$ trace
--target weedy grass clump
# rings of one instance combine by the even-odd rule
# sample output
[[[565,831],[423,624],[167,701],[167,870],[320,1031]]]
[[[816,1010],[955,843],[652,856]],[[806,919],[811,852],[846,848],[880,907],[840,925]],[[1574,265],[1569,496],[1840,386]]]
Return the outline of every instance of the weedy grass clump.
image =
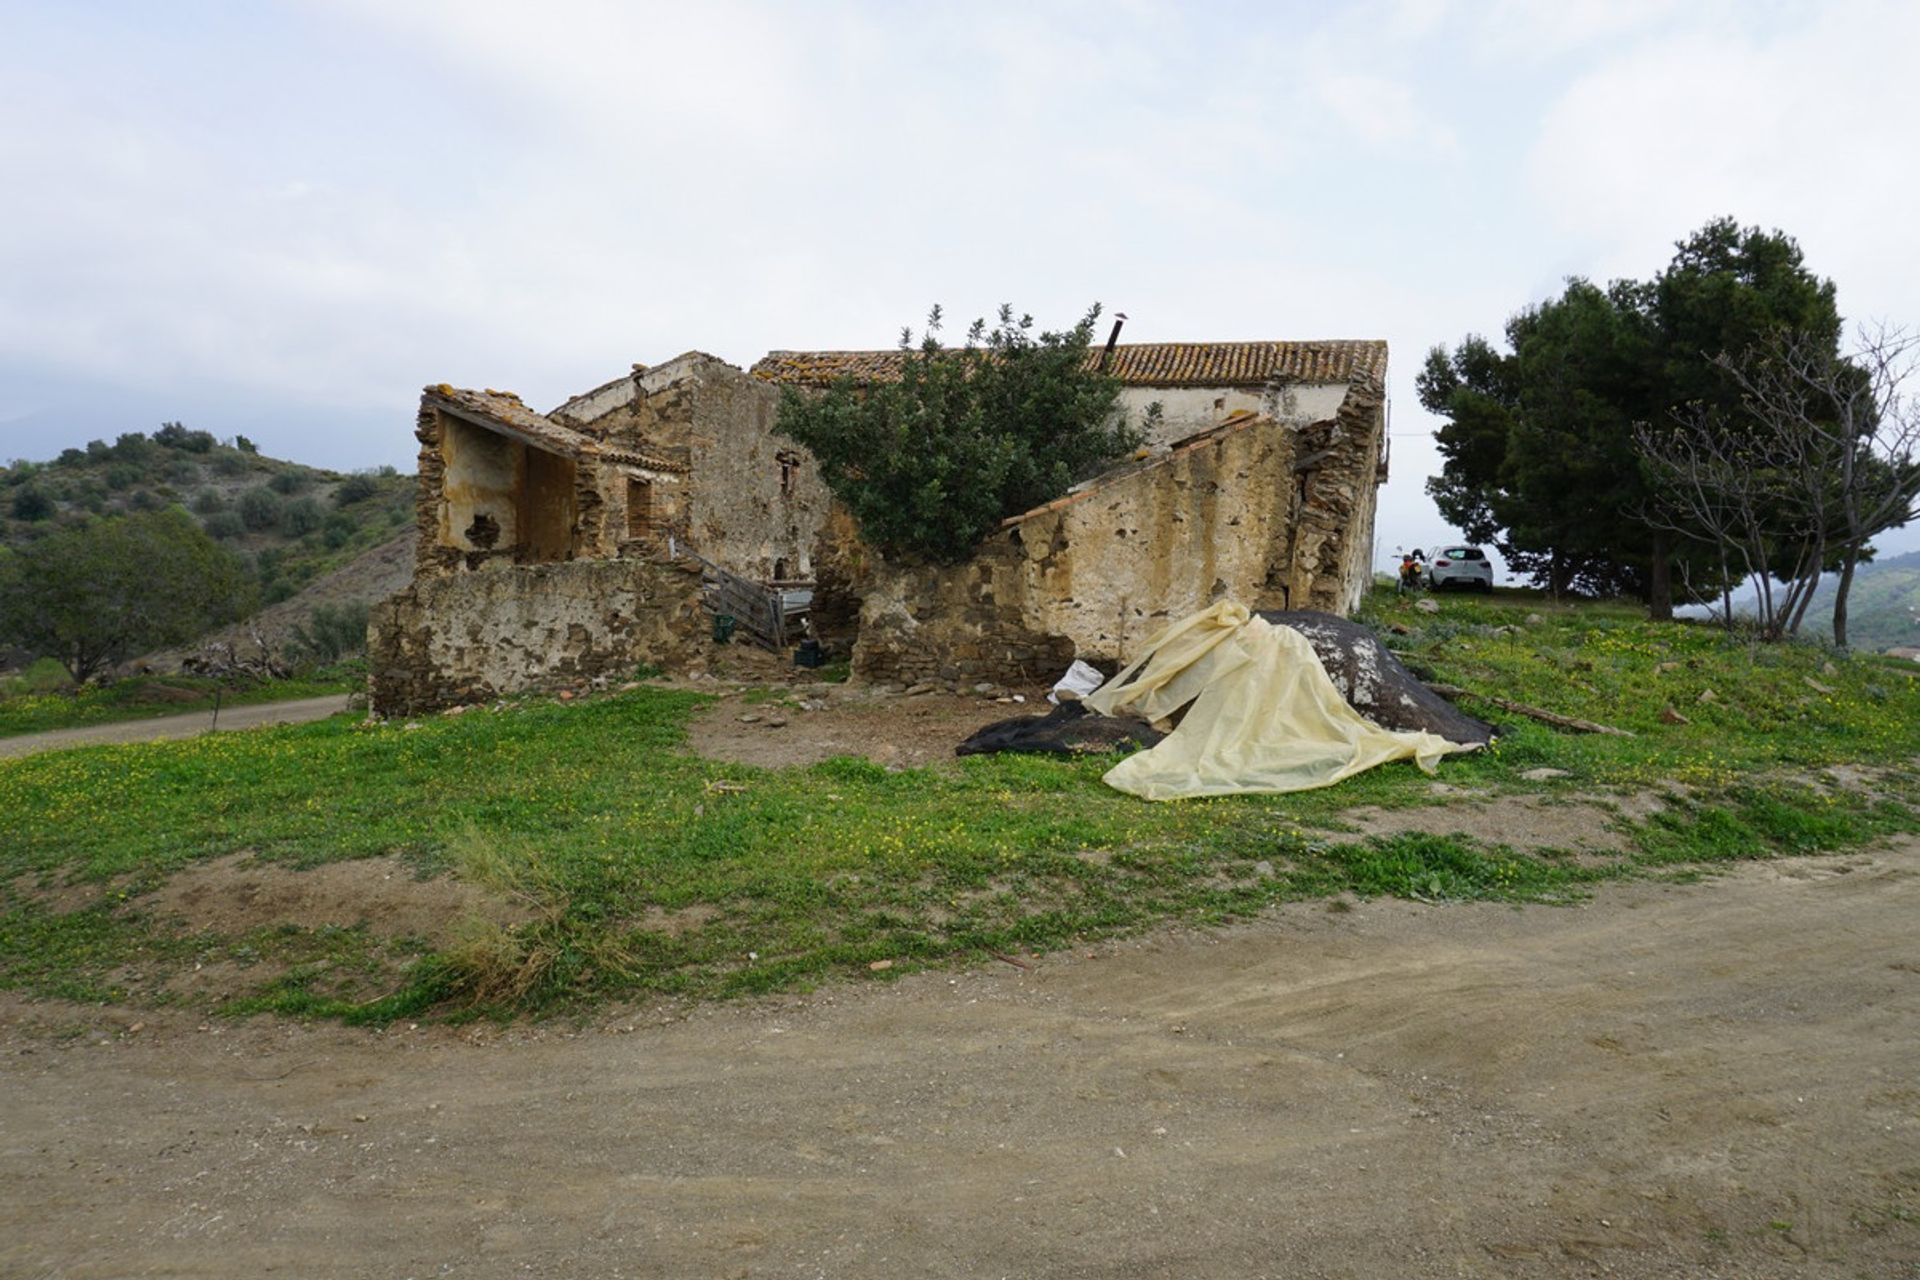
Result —
[[[223,1008],[376,1023],[404,1016],[506,1016],[582,1009],[606,998],[723,996],[804,988],[840,974],[884,980],[919,967],[1070,945],[1175,920],[1214,925],[1299,900],[1394,896],[1437,902],[1564,903],[1622,876],[1704,874],[1733,860],[1836,851],[1914,831],[1920,702],[1914,683],[1866,659],[1748,643],[1704,627],[1649,625],[1626,610],[1495,599],[1444,601],[1438,616],[1376,598],[1373,620],[1407,628],[1392,641],[1438,680],[1630,730],[1634,737],[1575,736],[1468,701],[1511,729],[1492,749],[1446,760],[1436,782],[1404,763],[1300,795],[1148,804],[1104,786],[1105,758],[973,757],[936,768],[894,770],[854,757],[776,771],[702,759],[686,750],[687,722],[706,697],[656,685],[567,704],[531,699],[413,722],[366,725],[345,717],[303,726],[0,761],[0,985],[50,997],[156,1004],[202,1000]],[[146,893],[179,869],[240,852],[294,868],[380,855],[472,887],[480,902],[436,937],[385,937],[362,925],[199,932],[151,908]],[[1361,837],[1348,820],[1355,808],[1404,809],[1477,796],[1579,795],[1605,804],[1651,793],[1664,798],[1651,817],[1616,820],[1617,850],[1605,857],[1438,833]],[[238,969],[241,990],[214,999],[182,994],[171,977],[216,960]],[[1543,782],[1525,776],[1545,766],[1566,775]]]

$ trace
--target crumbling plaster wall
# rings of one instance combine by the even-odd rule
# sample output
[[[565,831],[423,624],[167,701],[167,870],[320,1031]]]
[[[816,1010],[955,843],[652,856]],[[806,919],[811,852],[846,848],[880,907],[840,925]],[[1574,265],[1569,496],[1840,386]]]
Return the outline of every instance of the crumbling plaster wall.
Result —
[[[781,388],[705,353],[691,352],[634,374],[635,395],[602,411],[591,426],[610,446],[638,449],[687,470],[682,480],[655,482],[656,528],[661,541],[670,533],[686,548],[742,577],[806,579],[813,575],[813,550],[829,511],[830,497],[810,452],[775,431]],[[625,525],[625,493],[620,486],[609,486],[610,525]]]
[[[420,447],[416,493],[416,576],[434,576],[497,561],[534,562],[612,554],[605,538],[600,468],[544,451],[431,406],[423,406],[415,428]]]
[[[737,574],[754,579],[811,580],[813,550],[832,501],[813,456],[796,442],[775,432],[781,389],[722,362],[710,360],[696,371],[692,423],[688,439],[690,473],[696,482],[689,487],[688,524],[693,548]]]
[[[1328,419],[1302,426],[1262,419],[1229,428],[1056,501],[989,536],[973,559],[956,566],[902,566],[870,557],[856,587],[862,606],[853,667],[863,678],[889,682],[1010,683],[1054,678],[1074,656],[1110,664],[1135,657],[1141,643],[1169,623],[1227,597],[1256,609],[1310,608],[1344,615],[1357,607],[1368,582],[1384,399],[1377,385],[1355,384]]]
[[[1157,402],[1162,408],[1159,424],[1150,431],[1146,445],[1160,449],[1221,424],[1236,413],[1261,413],[1284,423],[1301,424],[1333,418],[1348,391],[1346,383],[1277,383],[1262,387],[1160,387],[1133,385],[1121,388],[1120,407],[1136,425],[1146,425],[1148,408]]]
[[[710,622],[701,602],[698,568],[646,560],[577,560],[572,562],[523,566],[494,565],[473,572],[418,578],[405,590],[375,606],[369,628],[372,706],[380,715],[404,715],[521,692],[571,685],[597,676],[624,677],[643,662],[680,670],[696,663],[709,643]]]
[[[461,552],[506,550],[521,541],[519,494],[526,482],[527,451],[523,444],[447,415],[441,415],[441,455],[444,462],[443,491],[434,534],[438,541]],[[483,523],[490,523],[490,536],[480,536],[474,530]]]
[[[1054,677],[1073,657],[1118,661],[1170,622],[1227,595],[1255,608],[1286,608],[1292,509],[1292,430],[1263,420],[1186,447],[1050,504],[990,536],[974,558],[959,566],[901,566],[877,562],[865,583],[855,669],[869,679],[1010,682]]]

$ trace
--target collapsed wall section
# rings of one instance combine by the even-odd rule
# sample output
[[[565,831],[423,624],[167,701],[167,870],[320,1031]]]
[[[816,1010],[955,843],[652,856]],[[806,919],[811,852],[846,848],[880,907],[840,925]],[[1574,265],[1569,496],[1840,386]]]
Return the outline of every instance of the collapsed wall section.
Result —
[[[861,603],[853,669],[865,679],[904,683],[1019,683],[1055,677],[1076,657],[1107,665],[1130,660],[1148,638],[1172,622],[1226,597],[1256,609],[1314,609],[1342,615],[1357,607],[1369,580],[1372,532],[1384,427],[1383,398],[1377,380],[1355,381],[1331,418],[1302,425],[1249,414],[1148,461],[1107,473],[1081,490],[1007,522],[962,565],[901,564],[870,557],[858,584]]]
[[[1054,677],[1075,657],[1116,662],[1168,623],[1227,595],[1264,609],[1286,607],[1293,492],[1290,431],[1267,419],[1249,417],[1160,458],[1110,473],[1086,488],[1009,522],[984,542],[974,557],[959,566],[875,564],[865,585],[854,669],[867,679],[1013,683]]]
[[[1288,580],[1288,608],[1316,610],[1345,616],[1358,608],[1372,580],[1372,552],[1379,488],[1383,481],[1386,432],[1384,387],[1377,378],[1355,380],[1333,419],[1300,429],[1295,446],[1293,511],[1290,518],[1294,528]]]
[[[374,608],[369,628],[372,707],[380,715],[408,715],[509,694],[558,688],[601,676],[624,678],[642,663],[681,669],[705,652],[708,615],[701,605],[699,573],[683,564],[636,560],[584,560],[422,577]]]

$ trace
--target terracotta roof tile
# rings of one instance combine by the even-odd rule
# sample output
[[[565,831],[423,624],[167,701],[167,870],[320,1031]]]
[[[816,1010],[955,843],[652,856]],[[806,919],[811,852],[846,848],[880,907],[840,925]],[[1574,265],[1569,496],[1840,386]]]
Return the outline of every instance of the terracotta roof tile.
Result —
[[[1387,354],[1386,342],[1370,340],[1331,340],[1327,341],[1121,344],[1114,349],[1111,372],[1127,385],[1172,387],[1257,386],[1276,380],[1347,384],[1361,378],[1384,377]],[[897,380],[903,355],[898,349],[881,351],[773,351],[753,366],[752,375],[770,382],[807,386],[825,386],[844,376],[860,382]],[[1089,353],[1089,362],[1097,362],[1103,353],[1098,348]]]
[[[599,448],[598,455],[602,460],[618,464],[630,465],[665,473],[686,473],[690,471],[689,464],[674,461],[642,451],[602,444]]]
[[[424,388],[423,403],[448,411],[461,418],[549,451],[573,458],[598,457],[598,445],[591,437],[529,409],[514,393],[490,390],[478,391],[439,384]]]

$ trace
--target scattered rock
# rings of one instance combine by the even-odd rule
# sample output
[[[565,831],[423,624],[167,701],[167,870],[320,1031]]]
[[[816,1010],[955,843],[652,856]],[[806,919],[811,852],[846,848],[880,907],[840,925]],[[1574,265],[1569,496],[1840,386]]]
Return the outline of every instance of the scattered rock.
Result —
[[[1403,636],[1412,634],[1411,628],[1402,623],[1396,622],[1390,625],[1389,630],[1394,634]]]
[[[767,728],[781,728],[786,726],[788,722],[785,718],[779,717],[772,717],[765,721]]]
[[[1533,626],[1542,625],[1545,620],[1542,614],[1536,613],[1529,613],[1524,620],[1526,625]]]
[[[571,702],[576,696],[572,690],[561,690],[557,696],[559,701],[563,702]]]
[[[758,723],[762,718],[757,714],[743,714],[738,717],[739,722],[745,724],[751,724]]]
[[[1830,686],[1824,684],[1809,677],[1803,677],[1804,683],[1815,692],[1828,696],[1833,695],[1838,691]]]
[[[1537,782],[1569,777],[1573,775],[1568,771],[1550,767],[1539,767],[1522,772],[1519,776],[1525,780]]]
[[[1414,607],[1419,611],[1430,614],[1437,614],[1440,610],[1439,603],[1429,598],[1423,598],[1415,602]]]
[[[1670,703],[1661,712],[1659,717],[1662,722],[1671,725],[1686,725],[1692,723],[1689,719],[1677,711]]]
[[[989,682],[980,682],[972,686],[973,692],[977,694],[989,695],[994,692],[995,686]]]
[[[621,684],[618,689],[622,692],[629,692],[639,689],[641,686],[640,682],[634,681],[628,681]]]
[[[1681,670],[1682,664],[1677,661],[1665,661],[1655,665],[1654,669],[1656,673],[1669,673]]]
[[[1256,862],[1253,869],[1256,875],[1265,878],[1270,878],[1276,873],[1272,862],[1264,859]]]
[[[1718,701],[1717,695],[1713,689],[1710,687],[1703,690],[1696,700],[1701,704],[1710,704]]]
[[[936,691],[936,685],[929,683],[919,683],[906,687],[905,696],[912,697],[930,694]]]
[[[893,967],[895,962],[890,959],[884,959],[871,962],[868,966],[870,971],[879,972],[889,970]]]
[[[1018,694],[1013,694],[1011,700],[1015,703],[1020,703],[1024,704],[1027,700],[1024,695]]]
[[[1835,663],[1830,660],[1824,662],[1821,669],[1821,673],[1826,676],[1832,677],[1839,675],[1839,669]]]

